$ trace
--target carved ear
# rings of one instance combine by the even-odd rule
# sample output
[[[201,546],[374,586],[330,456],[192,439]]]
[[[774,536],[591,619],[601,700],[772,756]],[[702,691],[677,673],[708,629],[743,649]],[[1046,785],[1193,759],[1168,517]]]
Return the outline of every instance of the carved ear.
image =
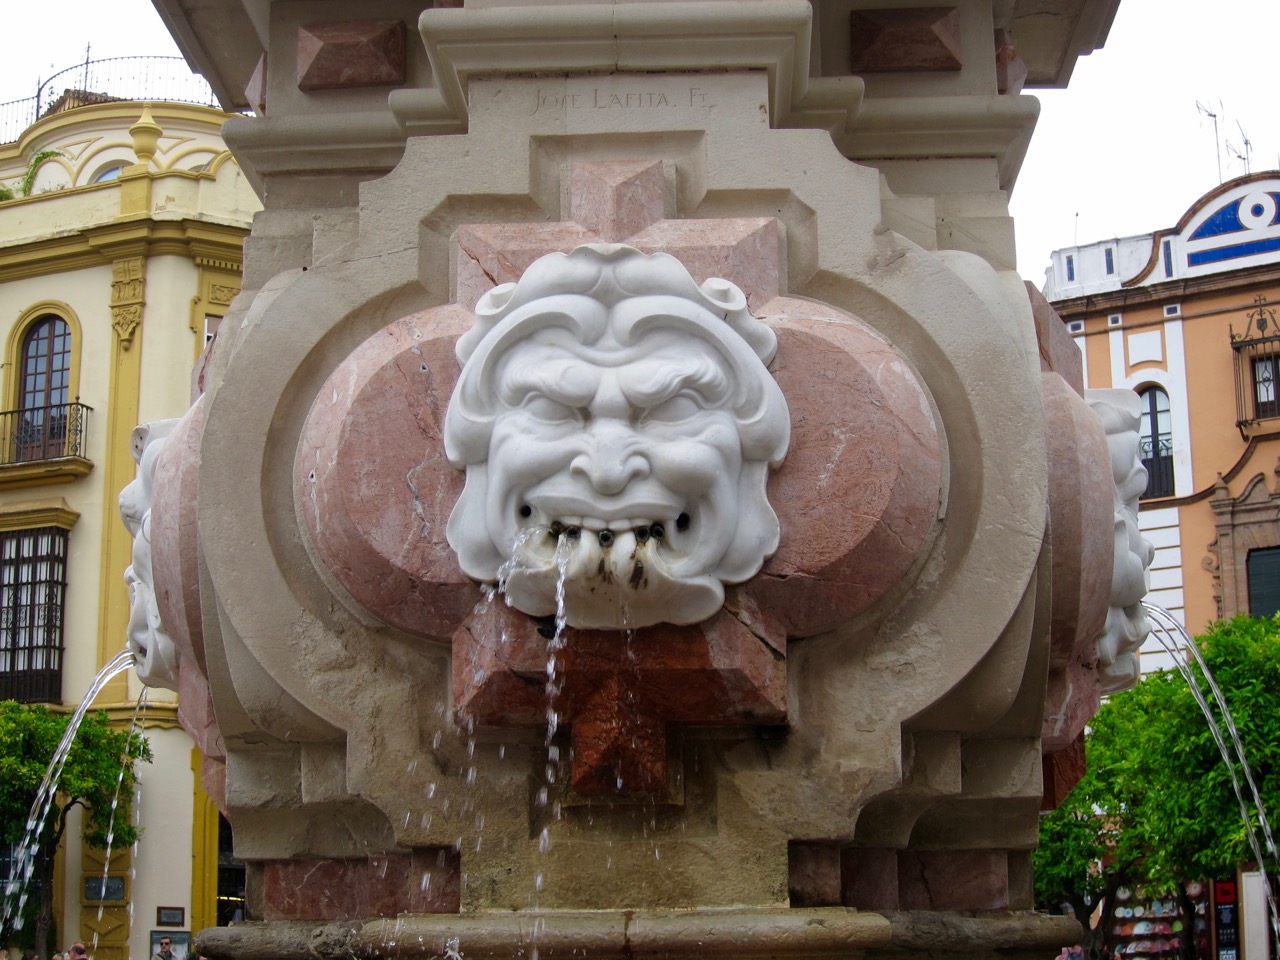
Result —
[[[748,344],[764,364],[768,365],[776,355],[777,341],[773,330],[748,310],[746,293],[730,281],[719,278],[710,278],[701,285],[700,290],[709,302],[708,306],[724,317],[725,322]]]

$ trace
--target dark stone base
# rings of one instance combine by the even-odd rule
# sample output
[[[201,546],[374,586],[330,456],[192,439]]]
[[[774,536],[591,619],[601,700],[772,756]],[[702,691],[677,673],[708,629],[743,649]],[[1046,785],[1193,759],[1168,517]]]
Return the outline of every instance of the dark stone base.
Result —
[[[1043,960],[1067,944],[1078,942],[1081,930],[1074,920],[1022,911],[977,914],[906,912],[881,914],[836,907],[683,911],[558,911],[459,915],[407,915],[392,919],[323,923],[290,921],[258,922],[204,930],[197,936],[197,952],[211,960],[300,960],[398,957],[521,960],[531,957],[535,945],[540,958],[692,960],[696,958],[832,958],[952,958],[968,960]]]

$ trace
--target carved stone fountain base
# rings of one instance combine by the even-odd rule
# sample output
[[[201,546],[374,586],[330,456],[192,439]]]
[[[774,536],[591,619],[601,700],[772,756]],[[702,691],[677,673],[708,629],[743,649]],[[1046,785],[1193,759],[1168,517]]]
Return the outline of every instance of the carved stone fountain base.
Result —
[[[197,941],[201,954],[213,960],[257,960],[310,960],[314,958],[401,957],[528,958],[535,947],[541,958],[665,958],[773,958],[856,957],[877,958],[932,957],[1015,960],[1040,960],[1080,936],[1079,925],[1072,919],[1018,911],[983,913],[898,912],[882,914],[837,907],[667,911],[590,911],[500,912],[461,916],[403,916],[393,919],[328,923],[290,922],[251,923],[205,930]]]

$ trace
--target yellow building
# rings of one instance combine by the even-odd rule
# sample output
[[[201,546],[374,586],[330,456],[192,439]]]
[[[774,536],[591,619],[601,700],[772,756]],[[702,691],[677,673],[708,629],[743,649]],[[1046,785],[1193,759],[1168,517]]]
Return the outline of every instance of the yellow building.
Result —
[[[1132,387],[1143,399],[1142,444],[1150,481],[1141,505],[1141,527],[1156,549],[1149,599],[1172,611],[1194,635],[1214,619],[1246,612],[1267,616],[1280,608],[1280,397],[1276,392],[1280,342],[1276,310],[1280,305],[1280,172],[1270,171],[1230,180],[1205,194],[1171,227],[1150,234],[1055,250],[1044,290],[1082,350],[1087,387]],[[1151,639],[1143,652],[1143,671],[1169,665],[1168,655]]]
[[[101,667],[124,648],[129,603],[123,573],[130,560],[131,538],[120,520],[116,496],[135,474],[130,437],[136,423],[180,416],[189,405],[194,361],[240,286],[241,244],[259,202],[218,135],[226,114],[210,107],[169,101],[147,103],[66,89],[0,152],[0,343],[5,344],[0,390],[0,698],[70,707],[78,703]],[[104,854],[80,846],[78,822],[70,824],[59,860],[55,914],[59,946],[97,939],[94,955],[109,960],[152,956],[152,932],[181,934],[214,923],[218,819],[199,785],[199,762],[190,739],[177,725],[175,698],[165,690],[151,690],[144,722],[155,760],[141,768],[137,811],[145,833],[135,852],[114,851],[105,888],[107,906],[99,920]],[[128,725],[141,689],[131,672],[114,680],[96,701],[121,725]],[[161,84],[147,95],[183,97]]]

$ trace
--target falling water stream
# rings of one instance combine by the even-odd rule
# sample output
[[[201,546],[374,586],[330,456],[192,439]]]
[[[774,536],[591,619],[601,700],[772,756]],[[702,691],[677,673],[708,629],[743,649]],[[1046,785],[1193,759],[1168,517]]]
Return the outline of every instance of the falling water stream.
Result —
[[[1143,606],[1153,624],[1152,634],[1173,659],[1207,721],[1209,729],[1229,774],[1251,850],[1263,873],[1269,915],[1273,936],[1280,942],[1280,909],[1270,876],[1272,872],[1280,873],[1280,860],[1270,823],[1235,723],[1221,690],[1209,669],[1198,646],[1178,621],[1165,609],[1144,601]],[[1188,659],[1183,654],[1190,652],[1211,692],[1227,729],[1226,736],[1197,681]],[[1250,813],[1255,815],[1261,828],[1270,866]],[[1243,774],[1249,793],[1247,800],[1237,772],[1237,765]]]
[[[80,725],[94,700],[109,681],[135,664],[135,655],[127,648],[105,665],[95,678],[88,691],[69,719],[64,735],[54,753],[31,808],[23,837],[11,863],[10,874],[5,883],[2,911],[0,915],[5,923],[13,922],[15,928],[20,929],[34,867],[39,835],[56,794],[58,782]]]
[[[106,843],[101,881],[101,890],[103,894],[99,901],[97,916],[100,925],[106,906],[106,893],[111,861],[115,828],[115,819],[118,808],[119,796],[127,765],[122,761],[113,794],[107,828]],[[131,717],[128,738],[125,749],[128,756],[132,740],[139,729],[141,720],[145,715],[145,711],[149,687],[144,685],[138,698]],[[91,949],[96,949],[98,944],[98,929],[94,930]],[[140,806],[134,803],[134,817],[140,816]],[[128,910],[132,921],[133,902],[129,901]]]

